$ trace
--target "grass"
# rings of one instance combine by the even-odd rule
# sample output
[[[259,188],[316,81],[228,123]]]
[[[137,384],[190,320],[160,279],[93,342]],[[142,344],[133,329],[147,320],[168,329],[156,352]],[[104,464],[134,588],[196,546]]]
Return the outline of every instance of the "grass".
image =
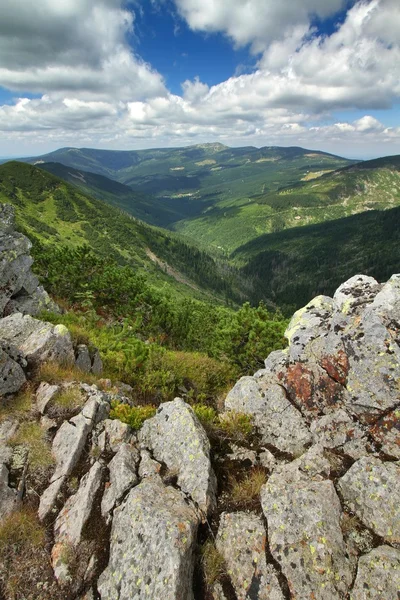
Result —
[[[207,587],[211,588],[220,578],[226,574],[226,568],[224,559],[217,549],[213,540],[207,540],[201,548],[201,562],[204,580]]]
[[[224,436],[232,441],[239,442],[244,442],[248,441],[253,432],[253,425],[251,417],[246,414],[234,411],[229,411],[220,415],[219,420],[219,428]]]
[[[58,384],[68,382],[83,382],[91,385],[95,384],[102,388],[102,383],[98,376],[91,374],[82,372],[82,371],[73,367],[67,367],[54,362],[48,362],[41,365],[35,376],[35,382],[38,383],[44,381],[51,384]]]
[[[156,407],[147,405],[145,406],[134,406],[132,407],[126,404],[119,403],[118,401],[113,401],[111,405],[110,418],[113,419],[117,419],[131,426],[135,430],[139,430],[145,421],[156,414]]]
[[[47,544],[45,528],[39,523],[35,511],[25,508],[10,514],[0,525],[0,596],[7,600],[58,600],[66,600],[65,592],[58,588],[54,578],[47,549]]]
[[[32,405],[33,393],[31,384],[26,384],[17,394],[12,397],[2,400],[0,407],[0,423],[7,418],[12,417],[19,419],[26,419],[29,415],[32,409]]]
[[[29,454],[28,457],[30,468],[34,470],[38,468],[48,467],[54,464],[54,460],[49,443],[46,441],[44,431],[37,422],[22,422],[15,435],[10,439],[9,444],[14,447],[18,446],[22,446],[27,449]]]
[[[84,402],[84,398],[80,390],[76,387],[71,387],[64,389],[58,393],[52,401],[52,405],[66,409],[73,409],[80,408]]]
[[[231,479],[231,500],[234,504],[243,509],[246,508],[251,508],[260,503],[260,495],[262,486],[267,482],[267,476],[265,470],[259,467],[254,467],[251,472],[242,479],[238,480]]]

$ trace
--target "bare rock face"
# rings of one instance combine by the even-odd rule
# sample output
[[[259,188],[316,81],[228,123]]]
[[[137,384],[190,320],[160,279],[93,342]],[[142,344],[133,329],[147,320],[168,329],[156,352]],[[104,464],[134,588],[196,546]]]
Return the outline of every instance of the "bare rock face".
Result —
[[[380,546],[360,558],[356,580],[351,595],[351,600],[377,600],[394,599],[398,598],[400,590],[400,551],[388,546]]]
[[[23,316],[20,312],[0,320],[0,339],[15,345],[26,358],[29,365],[36,366],[47,361],[52,361],[67,365],[74,365],[74,354],[72,344],[71,337],[66,327],[62,325],[53,326],[52,324],[37,320],[28,315]]]
[[[132,489],[124,503],[115,510],[111,534],[110,560],[107,568],[100,577],[97,587],[102,600],[154,600],[158,598],[166,600],[193,600],[192,577],[194,565],[194,551],[198,521],[195,510],[186,502],[183,495],[176,489],[164,486],[159,478],[144,479],[144,481]]]
[[[155,417],[145,422],[139,436],[142,446],[150,450],[157,461],[164,462],[169,470],[177,474],[179,487],[199,506],[200,510],[206,514],[215,506],[216,480],[210,461],[210,444],[204,430],[190,406],[186,404],[180,398],[160,406]]]
[[[5,395],[17,392],[22,387],[26,381],[26,377],[23,368],[5,352],[0,347],[0,398]]]
[[[339,481],[339,488],[346,504],[360,519],[365,525],[389,543],[400,543],[400,464],[389,462],[383,463],[379,459],[371,457],[364,457],[355,463]]]
[[[108,466],[109,470],[109,480],[104,493],[101,505],[101,511],[104,518],[114,509],[116,504],[130,488],[137,484],[139,480],[137,474],[137,470],[140,459],[140,454],[138,449],[127,444],[122,444],[115,456],[110,462]]]
[[[8,484],[9,472],[4,464],[0,464],[0,523],[16,509],[18,503],[16,491],[10,488]]]
[[[255,515],[242,512],[236,513],[222,513],[216,543],[217,549],[224,558],[227,570],[230,576],[238,600],[284,600],[275,570],[272,564],[267,564],[265,549],[267,541],[265,528],[261,518]]]

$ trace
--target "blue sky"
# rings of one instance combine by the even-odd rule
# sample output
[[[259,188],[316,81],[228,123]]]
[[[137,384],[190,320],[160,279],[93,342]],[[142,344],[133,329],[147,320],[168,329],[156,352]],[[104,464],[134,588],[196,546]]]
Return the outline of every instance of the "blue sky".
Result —
[[[124,149],[184,145],[216,141],[231,145],[298,145],[361,158],[400,153],[400,4],[398,0],[232,0],[78,0],[35,0],[3,0],[0,6],[0,156],[39,154],[63,146],[86,146]]]

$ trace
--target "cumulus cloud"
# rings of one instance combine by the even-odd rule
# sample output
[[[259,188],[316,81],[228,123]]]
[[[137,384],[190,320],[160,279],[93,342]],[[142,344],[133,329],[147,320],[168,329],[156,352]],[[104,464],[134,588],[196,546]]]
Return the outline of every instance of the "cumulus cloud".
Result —
[[[114,147],[137,147],[220,140],[227,143],[300,145],[330,148],[351,142],[356,149],[367,139],[369,144],[397,144],[400,152],[400,128],[386,127],[370,114],[371,109],[386,109],[400,99],[400,7],[397,0],[358,0],[348,9],[344,20],[331,35],[321,35],[312,25],[312,16],[323,18],[333,15],[347,3],[343,0],[229,0],[174,0],[179,13],[193,30],[208,32],[219,31],[230,37],[236,45],[249,44],[259,58],[255,72],[234,76],[211,87],[197,78],[183,82],[180,96],[168,91],[161,75],[135,55],[126,38],[135,30],[134,11],[125,9],[123,0],[37,0],[31,7],[26,0],[3,0],[0,5],[0,85],[17,92],[38,93],[38,98],[17,97],[13,104],[0,106],[0,133],[23,142],[35,131],[36,139],[64,145],[71,140],[73,145],[100,145]],[[334,110],[358,109],[364,116],[351,122],[334,119]]]

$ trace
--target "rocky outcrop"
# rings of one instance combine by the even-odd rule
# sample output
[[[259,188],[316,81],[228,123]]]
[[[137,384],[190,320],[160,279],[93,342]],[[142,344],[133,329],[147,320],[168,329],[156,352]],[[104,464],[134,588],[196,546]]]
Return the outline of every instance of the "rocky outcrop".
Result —
[[[99,579],[98,588],[102,600],[130,600],[135,598],[143,600],[153,600],[158,597],[167,600],[193,600],[192,578],[198,518],[194,507],[187,503],[183,494],[174,488],[164,486],[158,476],[145,480],[131,491],[122,505],[115,510],[111,533],[110,558],[108,566]]]
[[[140,433],[139,440],[144,447],[151,451],[156,460],[165,464],[169,470],[177,476],[177,482],[182,491],[187,493],[191,500],[195,502],[202,512],[206,514],[214,508],[216,503],[216,480],[210,459],[210,445],[207,436],[192,409],[179,398],[160,406],[155,417],[145,423]]]

